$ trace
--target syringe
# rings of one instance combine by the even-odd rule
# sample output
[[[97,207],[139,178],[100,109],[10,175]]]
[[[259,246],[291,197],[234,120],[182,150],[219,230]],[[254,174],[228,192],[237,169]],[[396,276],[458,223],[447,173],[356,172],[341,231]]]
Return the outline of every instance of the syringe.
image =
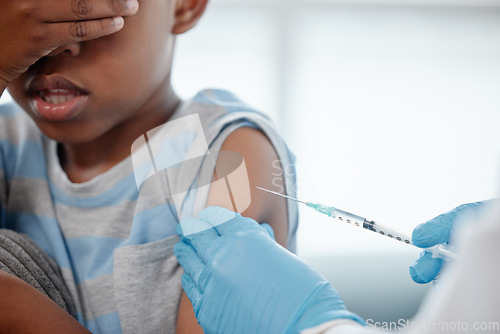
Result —
[[[285,198],[299,202],[304,204],[311,208],[328,216],[353,225],[376,233],[407,244],[413,245],[411,237],[391,228],[386,227],[364,218],[342,210],[333,207],[318,203],[302,201],[295,198],[284,195],[280,193],[259,187],[256,188]],[[440,244],[422,249],[431,253],[433,258],[439,258],[447,260],[450,259],[456,259],[456,254],[452,252],[448,244]]]

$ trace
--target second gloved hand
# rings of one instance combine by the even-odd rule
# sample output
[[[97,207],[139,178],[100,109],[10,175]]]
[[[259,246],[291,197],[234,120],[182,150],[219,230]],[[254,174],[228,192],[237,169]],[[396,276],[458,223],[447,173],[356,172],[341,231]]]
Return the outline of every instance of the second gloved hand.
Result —
[[[457,221],[464,218],[465,215],[472,215],[477,216],[480,211],[486,202],[479,202],[475,203],[464,204],[446,213],[440,215],[424,223],[417,226],[414,230],[412,236],[412,240],[415,246],[423,248],[431,247],[438,244],[449,243],[454,228]],[[433,258],[431,253],[423,251],[421,255],[410,267],[410,274],[413,280],[418,283],[428,283],[434,280],[441,270],[444,264],[444,260],[437,258]]]
[[[181,241],[176,245],[174,250],[178,260],[185,270],[182,280],[183,287],[193,306],[196,316],[205,333],[296,333],[333,319],[351,319],[364,324],[363,320],[346,309],[342,300],[330,284],[321,276],[300,259],[275,242],[271,227],[265,224],[261,226],[253,220],[222,208],[210,207],[201,212],[198,219],[190,219],[182,221]]]

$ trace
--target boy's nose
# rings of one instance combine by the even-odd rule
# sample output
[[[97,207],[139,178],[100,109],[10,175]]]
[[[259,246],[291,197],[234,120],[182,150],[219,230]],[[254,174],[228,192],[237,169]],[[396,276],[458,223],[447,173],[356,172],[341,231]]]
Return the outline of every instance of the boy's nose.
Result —
[[[55,49],[46,56],[56,56],[66,52],[72,56],[78,56],[80,52],[81,46],[79,42],[74,42],[76,43],[71,43],[59,46],[59,47]]]

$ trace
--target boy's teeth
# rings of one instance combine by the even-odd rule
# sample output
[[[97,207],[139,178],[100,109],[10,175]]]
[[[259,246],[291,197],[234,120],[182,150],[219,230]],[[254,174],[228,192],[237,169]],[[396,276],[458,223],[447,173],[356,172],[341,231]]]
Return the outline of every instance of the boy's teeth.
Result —
[[[59,90],[50,90],[47,92],[40,92],[40,95],[45,102],[52,104],[59,104],[64,103],[72,99],[79,94],[71,93],[67,91]]]
[[[45,96],[43,97],[45,101],[51,104],[60,104],[68,101],[75,97],[75,95],[52,95],[50,96]]]

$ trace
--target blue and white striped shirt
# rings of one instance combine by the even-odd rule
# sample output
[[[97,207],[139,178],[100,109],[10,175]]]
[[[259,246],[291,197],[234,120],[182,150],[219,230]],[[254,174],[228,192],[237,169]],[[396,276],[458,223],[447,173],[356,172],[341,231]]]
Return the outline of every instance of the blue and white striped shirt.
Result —
[[[180,277],[182,272],[173,254],[173,247],[178,239],[175,231],[179,216],[195,216],[205,205],[208,194],[191,186],[182,200],[182,209],[179,213],[174,204],[159,196],[152,196],[138,190],[131,156],[103,174],[83,183],[72,183],[61,168],[57,156],[57,143],[45,137],[24,112],[12,103],[0,107],[0,226],[28,234],[59,264],[65,281],[77,306],[78,320],[93,333],[174,332],[181,289]],[[293,166],[293,157],[267,118],[248,107],[227,91],[205,90],[183,104],[174,117],[198,113],[210,151],[218,151],[229,134],[244,125],[261,129],[272,142],[283,164]],[[182,156],[192,147],[190,136],[171,136],[161,154]],[[289,204],[289,244],[293,251],[297,224],[297,206]],[[178,182],[196,182],[188,170],[179,169],[174,179]],[[289,193],[293,197],[295,177],[288,169],[284,179]]]

